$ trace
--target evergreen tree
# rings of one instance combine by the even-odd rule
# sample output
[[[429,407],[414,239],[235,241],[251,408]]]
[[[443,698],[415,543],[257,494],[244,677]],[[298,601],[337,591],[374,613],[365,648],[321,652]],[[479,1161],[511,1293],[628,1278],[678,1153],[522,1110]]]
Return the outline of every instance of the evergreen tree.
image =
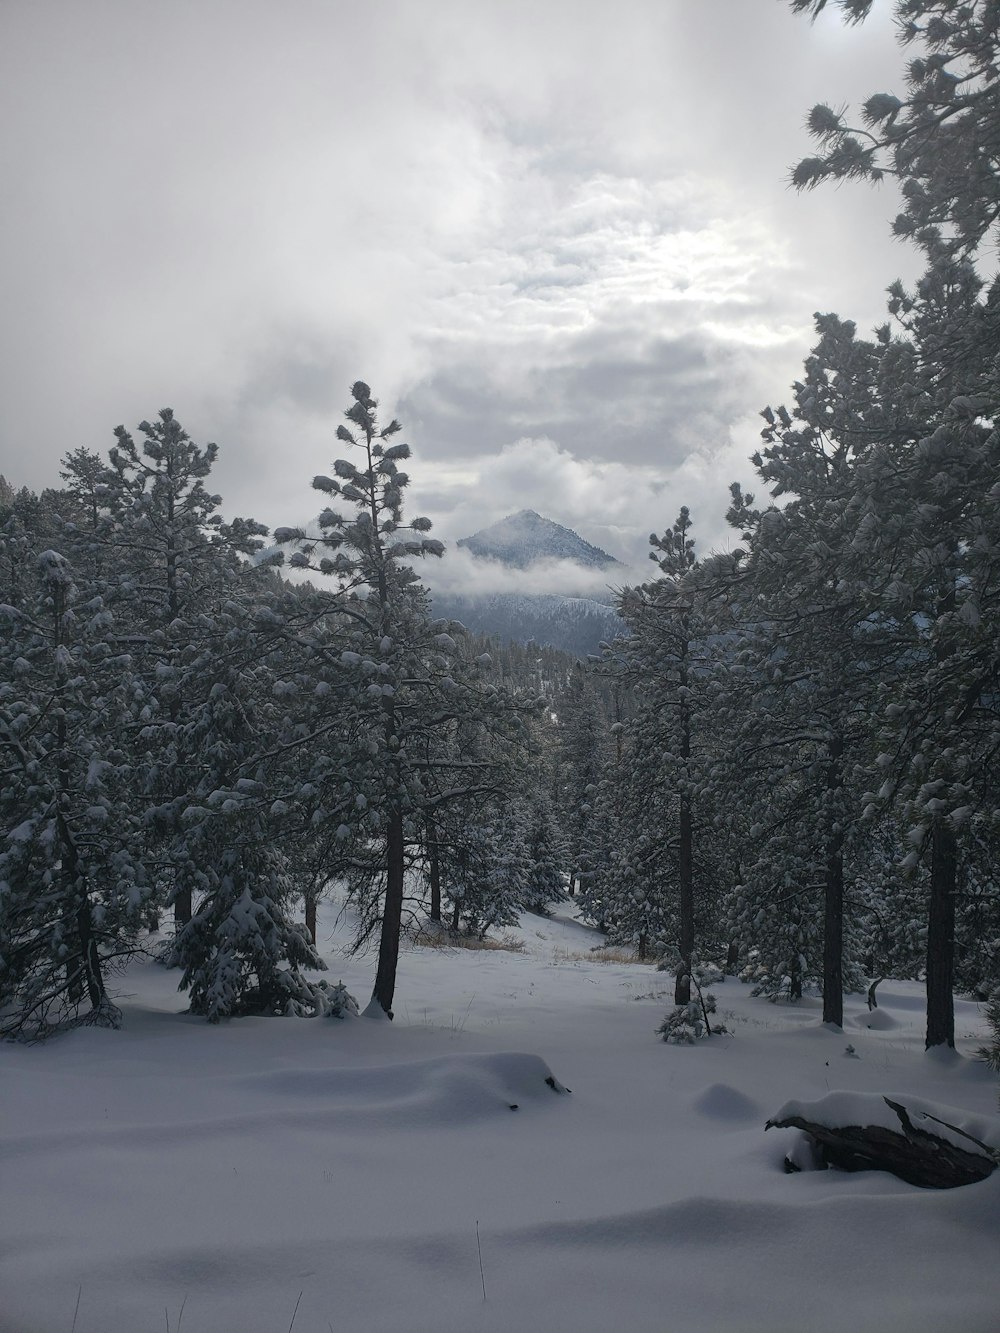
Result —
[[[564,901],[567,896],[565,885],[567,857],[565,842],[554,811],[547,785],[543,785],[523,800],[523,838],[527,863],[521,900],[523,907],[530,911],[544,915],[552,905]]]
[[[910,630],[913,646],[900,659],[898,676],[883,689],[880,767],[884,781],[868,805],[873,815],[894,800],[900,808],[911,846],[906,862],[914,871],[924,859],[929,871],[927,952],[928,1046],[954,1043],[955,907],[969,875],[970,850],[996,822],[992,762],[996,749],[996,503],[996,277],[983,284],[999,214],[993,149],[1000,81],[996,63],[997,12],[988,0],[956,5],[943,0],[896,0],[901,40],[917,52],[907,65],[905,100],[878,92],[861,109],[867,129],[851,128],[845,114],[817,105],[808,122],[824,153],[799,163],[792,179],[801,187],[850,176],[877,181],[889,169],[901,181],[903,208],[893,229],[914,242],[926,256],[927,268],[913,293],[894,283],[889,308],[897,327],[880,330],[879,380],[871,397],[892,425],[878,433],[856,485],[856,584],[874,612]],[[841,0],[846,18],[861,22],[872,8],[868,0]],[[794,9],[818,12],[824,0],[790,0]]]
[[[847,113],[819,103],[809,112],[808,127],[821,146],[822,155],[803,159],[794,169],[793,184],[809,189],[827,180],[860,179],[878,183],[890,174],[902,182],[902,210],[893,223],[894,233],[924,246],[942,246],[953,260],[974,255],[993,241],[1000,218],[1000,181],[994,166],[996,126],[1000,118],[1000,74],[996,59],[1000,22],[994,0],[893,0],[900,43],[912,53],[905,70],[905,98],[881,91],[868,97],[860,109],[860,124],[852,127]],[[874,0],[834,0],[848,22],[861,23],[869,15]],[[820,13],[828,0],[788,0],[794,11]]]
[[[410,456],[409,445],[390,443],[402,428],[396,420],[380,430],[370,388],[359,380],[352,388],[353,403],[336,435],[359,459],[337,459],[333,477],[316,477],[314,487],[347,502],[353,512],[347,516],[328,507],[319,517],[320,536],[308,538],[300,529],[278,529],[276,539],[299,546],[290,564],[335,577],[339,590],[327,609],[340,624],[338,730],[347,743],[310,755],[308,793],[355,851],[352,868],[362,907],[362,938],[378,927],[379,957],[370,1013],[391,1016],[406,886],[407,865],[426,836],[427,813],[463,799],[496,794],[498,761],[494,753],[466,758],[454,740],[460,726],[484,729],[500,753],[517,747],[524,738],[523,706],[509,706],[499,690],[482,680],[482,666],[463,652],[457,637],[461,628],[430,617],[429,599],[409,561],[443,554],[443,544],[426,536],[431,524],[424,518],[403,520],[403,495],[409,478],[399,465]]]
[[[627,725],[627,762],[632,769],[629,811],[636,833],[629,859],[621,864],[622,885],[646,915],[647,929],[668,934],[676,962],[675,1002],[682,1006],[690,1001],[691,972],[698,933],[707,941],[717,934],[716,906],[721,885],[711,839],[699,837],[710,820],[710,803],[704,800],[704,785],[710,763],[708,715],[714,707],[712,685],[719,613],[734,566],[729,557],[716,557],[702,570],[697,565],[689,511],[683,507],[672,529],[662,537],[651,535],[652,557],[660,566],[661,578],[623,593],[619,611],[631,635],[619,648],[639,694],[638,715]],[[651,869],[654,887],[647,891]]]
[[[120,1017],[107,992],[107,972],[136,950],[150,892],[130,790],[132,774],[121,744],[121,718],[125,710],[130,661],[118,653],[110,617],[99,591],[77,587],[67,558],[50,548],[35,555],[35,579],[19,576],[16,603],[0,606],[5,631],[0,637],[0,820],[7,831],[0,853],[0,1035],[37,1040],[84,1015],[88,1021],[117,1027]],[[12,518],[0,538],[5,567],[26,565],[30,544],[22,527]]]
[[[590,856],[595,843],[591,827],[596,812],[595,799],[607,759],[607,725],[592,677],[576,662],[566,687],[557,696],[554,702],[558,728],[557,786],[559,807],[569,859],[569,891],[571,895],[584,888],[590,871]]]
[[[108,468],[101,469],[83,450],[68,456],[63,467],[74,497],[88,517],[87,542],[94,558],[108,571],[112,603],[122,635],[127,635],[135,665],[131,687],[131,708],[137,793],[145,801],[151,841],[158,834],[161,883],[168,887],[177,929],[191,919],[193,883],[187,876],[179,814],[193,799],[205,775],[205,756],[199,745],[212,745],[195,720],[227,671],[240,625],[252,626],[254,597],[262,576],[248,561],[260,548],[264,529],[251,520],[236,519],[227,525],[217,512],[222,499],[205,486],[218,452],[216,445],[196,446],[169,408],[162,410],[154,423],[140,422],[141,444],[119,425]],[[241,651],[252,653],[244,640]]]

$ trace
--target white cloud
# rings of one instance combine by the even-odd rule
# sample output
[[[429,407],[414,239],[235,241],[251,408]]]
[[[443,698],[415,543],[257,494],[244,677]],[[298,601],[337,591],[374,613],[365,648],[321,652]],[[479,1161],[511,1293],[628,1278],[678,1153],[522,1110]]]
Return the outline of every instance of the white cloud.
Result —
[[[251,512],[268,523],[291,522],[314,509],[308,479],[328,469],[348,383],[362,375],[402,417],[417,456],[414,474],[458,536],[499,515],[499,494],[584,529],[603,545],[632,549],[687,501],[709,528],[753,438],[752,413],[783,395],[809,345],[812,310],[838,309],[864,326],[880,317],[881,290],[907,259],[885,239],[892,197],[854,188],[802,198],[785,189],[786,165],[809,148],[799,125],[811,101],[857,99],[898,68],[882,3],[872,24],[845,33],[828,13],[812,26],[772,0],[480,0],[384,0],[375,7],[325,1],[214,0],[210,5],[163,5],[160,0],[50,0],[44,5],[7,6],[0,20],[0,158],[6,193],[0,265],[6,312],[0,362],[0,470],[17,483],[52,484],[67,448],[105,449],[118,421],[131,425],[169,403],[195,438],[220,443],[217,483],[229,512]],[[527,469],[520,438],[542,438],[546,468]],[[480,478],[471,493],[489,508],[475,513],[461,476]]]
[[[413,507],[435,519],[435,532],[451,542],[522,508],[530,507],[575,531],[622,562],[624,569],[613,573],[610,580],[618,584],[650,578],[648,535],[669,528],[684,503],[692,509],[699,550],[703,553],[735,544],[738,535],[724,523],[730,481],[746,481],[748,442],[753,425],[745,421],[720,450],[691,453],[675,467],[659,469],[650,465],[580,458],[550,439],[521,439],[504,447],[497,455],[481,460],[470,459],[433,472],[434,490],[418,481],[413,485]],[[473,576],[479,588],[490,583],[490,591],[512,591],[522,576],[516,571],[478,568],[465,552],[452,548],[443,562],[441,573],[429,572],[427,578],[452,590]],[[572,570],[547,568],[532,571],[528,581],[534,590],[572,591]],[[597,590],[608,583],[609,575],[597,570],[587,584]]]

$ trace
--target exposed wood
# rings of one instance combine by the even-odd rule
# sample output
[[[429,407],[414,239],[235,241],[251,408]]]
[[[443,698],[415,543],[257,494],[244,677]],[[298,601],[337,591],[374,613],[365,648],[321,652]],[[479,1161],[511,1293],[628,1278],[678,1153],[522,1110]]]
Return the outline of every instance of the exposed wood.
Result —
[[[833,1127],[817,1123],[797,1114],[767,1121],[765,1128],[797,1128],[807,1133],[817,1148],[822,1164],[848,1171],[879,1170],[887,1171],[912,1184],[930,1188],[951,1188],[977,1182],[989,1176],[1000,1163],[1000,1154],[954,1125],[927,1115],[921,1118],[938,1124],[967,1141],[969,1147],[961,1147],[931,1131],[914,1124],[910,1114],[903,1105],[884,1097],[884,1103],[897,1115],[899,1131],[876,1125],[848,1125]]]

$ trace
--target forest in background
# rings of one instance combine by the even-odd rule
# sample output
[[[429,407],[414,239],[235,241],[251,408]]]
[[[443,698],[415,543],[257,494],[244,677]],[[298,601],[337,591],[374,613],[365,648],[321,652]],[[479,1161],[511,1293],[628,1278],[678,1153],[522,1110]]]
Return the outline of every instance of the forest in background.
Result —
[[[809,113],[819,152],[795,168],[795,185],[894,176],[903,191],[895,231],[920,249],[926,267],[915,287],[890,286],[885,321],[868,339],[836,314],[816,316],[816,342],[786,405],[765,408],[762,447],[753,459],[766,499],[732,489],[733,551],[699,559],[688,509],[651,542],[656,574],[619,600],[627,634],[580,666],[549,652],[487,645],[432,614],[415,566],[445,554],[424,520],[404,514],[407,448],[360,380],[337,436],[345,455],[312,484],[329,500],[314,534],[223,519],[208,484],[216,446],[195,446],[169,410],[118,439],[106,460],[80,448],[65,456],[61,489],[0,495],[0,746],[0,1032],[29,1040],[83,1020],[115,1025],[112,977],[170,911],[176,928],[166,953],[195,1012],[214,1020],[243,1013],[337,1014],[355,1003],[342,989],[315,981],[314,901],[334,879],[345,883],[360,916],[358,943],[379,942],[373,1006],[391,1015],[400,930],[423,916],[475,935],[556,901],[570,885],[589,920],[675,972],[677,1009],[687,1011],[702,967],[738,969],[771,998],[820,987],[825,1021],[842,1022],[842,994],[886,976],[927,978],[927,1046],[954,1045],[954,990],[988,998],[1000,983],[1000,896],[996,890],[1000,530],[1000,295],[994,251],[998,213],[998,16],[993,5],[898,0],[908,96],[873,95],[857,124],[825,105]],[[870,5],[843,0],[848,19],[862,21]],[[308,583],[282,578],[282,562],[309,575]],[[821,10],[824,0],[790,0],[795,10]],[[1000,1059],[1000,1002],[990,1007]]]

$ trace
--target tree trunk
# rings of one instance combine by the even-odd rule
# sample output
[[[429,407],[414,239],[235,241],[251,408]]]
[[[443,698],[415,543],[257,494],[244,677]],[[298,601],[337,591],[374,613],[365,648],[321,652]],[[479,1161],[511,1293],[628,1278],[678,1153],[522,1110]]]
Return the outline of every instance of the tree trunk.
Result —
[[[77,911],[77,927],[83,964],[84,976],[92,1009],[99,1009],[105,998],[105,988],[103,979],[97,942],[93,934],[93,922],[91,906],[85,887],[81,884],[79,904]]]
[[[691,732],[686,700],[686,692],[688,683],[687,650],[688,618],[686,614],[683,621],[685,638],[681,651],[679,683],[681,689],[680,712],[680,755],[682,766],[678,837],[679,920],[681,965],[678,971],[675,984],[675,1004],[688,1004],[691,997],[691,968],[695,942],[693,824],[689,785],[690,779]]]
[[[837,797],[843,782],[840,760],[843,752],[842,736],[835,734],[830,741],[830,764],[827,777],[827,792],[830,799],[830,827],[827,834],[827,857],[824,885],[823,1007],[823,1022],[843,1027],[843,916],[844,894],[843,833],[839,818],[839,803]]]
[[[838,848],[831,853],[826,867],[824,905],[823,994],[823,1022],[843,1027],[843,913],[844,879],[842,854]]]
[[[681,963],[677,973],[675,985],[675,1004],[687,1004],[691,997],[691,962],[694,949],[693,839],[692,820],[690,804],[685,794],[681,799],[679,822],[679,888],[680,934],[679,947]]]
[[[382,922],[378,964],[373,995],[387,1016],[391,1019],[399,949],[404,882],[404,838],[402,810],[395,803],[390,810],[387,829],[386,873],[386,891]]]
[[[441,918],[440,862],[436,828],[433,823],[429,823],[427,832],[428,836],[429,874],[431,900],[430,905],[430,920],[440,924]]]
[[[305,924],[314,948],[317,942],[317,899],[315,895],[311,894],[307,894],[305,898]]]
[[[174,899],[174,920],[175,932],[177,932],[192,919],[192,893],[190,885],[179,890]]]
[[[79,968],[74,971],[69,989],[70,1003],[77,1004],[84,998],[82,993],[84,984],[92,1009],[99,1009],[106,996],[98,947],[93,928],[93,914],[85,879],[79,872],[79,862],[76,848],[63,815],[59,813],[58,820],[62,850],[63,870],[76,905],[74,916],[79,953]]]
[[[730,975],[734,975],[738,966],[739,952],[738,942],[735,940],[731,940],[728,946],[725,967],[726,974]]]
[[[932,835],[930,891],[926,963],[927,1021],[925,1045],[927,1049],[940,1045],[954,1047],[954,963],[955,897],[958,863],[958,848],[955,833],[946,823],[935,823]]]

